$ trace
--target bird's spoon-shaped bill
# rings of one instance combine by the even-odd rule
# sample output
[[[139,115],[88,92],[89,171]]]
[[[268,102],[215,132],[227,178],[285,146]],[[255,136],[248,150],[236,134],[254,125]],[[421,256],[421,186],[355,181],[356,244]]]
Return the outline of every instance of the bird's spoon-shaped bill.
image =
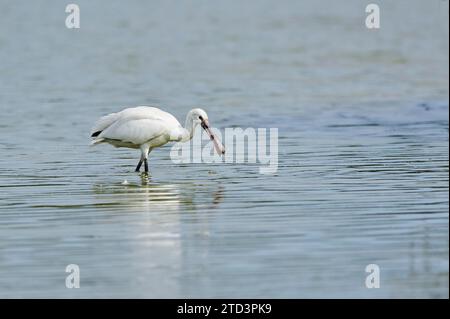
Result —
[[[213,133],[210,128],[209,123],[207,120],[203,120],[201,124],[202,128],[207,132],[210,138],[213,142],[216,152],[220,155],[226,154],[225,153],[225,149],[223,145]]]

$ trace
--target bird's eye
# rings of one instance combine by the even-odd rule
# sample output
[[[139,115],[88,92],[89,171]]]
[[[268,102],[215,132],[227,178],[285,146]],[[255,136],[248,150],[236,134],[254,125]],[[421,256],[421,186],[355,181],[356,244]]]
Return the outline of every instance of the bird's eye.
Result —
[[[202,122],[203,120],[203,118],[200,114],[199,118]]]

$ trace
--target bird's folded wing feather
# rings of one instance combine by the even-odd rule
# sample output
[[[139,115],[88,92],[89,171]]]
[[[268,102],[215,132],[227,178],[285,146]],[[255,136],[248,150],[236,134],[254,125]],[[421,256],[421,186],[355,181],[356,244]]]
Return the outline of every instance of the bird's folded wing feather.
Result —
[[[112,113],[102,117],[95,123],[90,133],[91,135],[97,132],[100,132],[104,130],[115,122],[120,118],[120,112],[116,113]]]
[[[140,106],[138,107],[128,108],[116,113],[112,113],[102,117],[96,122],[94,126],[91,130],[91,135],[96,133],[95,137],[112,125],[119,121],[143,119],[163,120],[169,123],[175,127],[180,125],[176,118],[169,113],[163,111],[154,107]]]
[[[157,119],[126,119],[122,120],[119,120],[108,127],[97,137],[118,140],[125,142],[130,142],[139,145],[147,142],[161,135],[169,133],[164,125],[164,121]]]

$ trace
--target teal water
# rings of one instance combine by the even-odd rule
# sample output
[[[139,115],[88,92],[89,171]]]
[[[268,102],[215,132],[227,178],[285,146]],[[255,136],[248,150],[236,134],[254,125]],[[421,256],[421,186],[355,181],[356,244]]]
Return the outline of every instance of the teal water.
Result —
[[[251,297],[326,298],[396,298],[403,297],[448,298],[448,193],[448,1],[381,1],[381,30],[365,29],[365,1],[329,1],[253,1],[248,2],[158,1],[78,1],[81,11],[81,29],[66,30],[64,5],[48,1],[7,1],[2,4],[0,33],[0,297],[117,298]],[[173,114],[182,122],[191,107],[204,107],[215,127],[277,127],[279,131],[279,163],[277,175],[262,175],[255,164],[173,164],[169,157],[170,146],[152,152],[150,161],[151,179],[132,172],[140,155],[135,151],[105,146],[89,147],[89,130],[95,120],[102,115],[135,105],[157,105]],[[367,290],[365,266],[372,263],[380,266],[381,288]],[[80,289],[65,288],[67,264],[78,264],[81,272]]]

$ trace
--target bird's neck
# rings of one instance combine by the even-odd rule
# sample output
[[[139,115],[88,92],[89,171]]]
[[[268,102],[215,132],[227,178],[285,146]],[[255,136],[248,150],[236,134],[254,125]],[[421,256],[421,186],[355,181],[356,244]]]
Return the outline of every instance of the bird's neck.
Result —
[[[196,126],[197,126],[192,119],[189,113],[188,116],[186,118],[185,125],[184,130],[185,128],[185,133],[182,139],[183,143],[184,142],[191,140],[193,137]]]

